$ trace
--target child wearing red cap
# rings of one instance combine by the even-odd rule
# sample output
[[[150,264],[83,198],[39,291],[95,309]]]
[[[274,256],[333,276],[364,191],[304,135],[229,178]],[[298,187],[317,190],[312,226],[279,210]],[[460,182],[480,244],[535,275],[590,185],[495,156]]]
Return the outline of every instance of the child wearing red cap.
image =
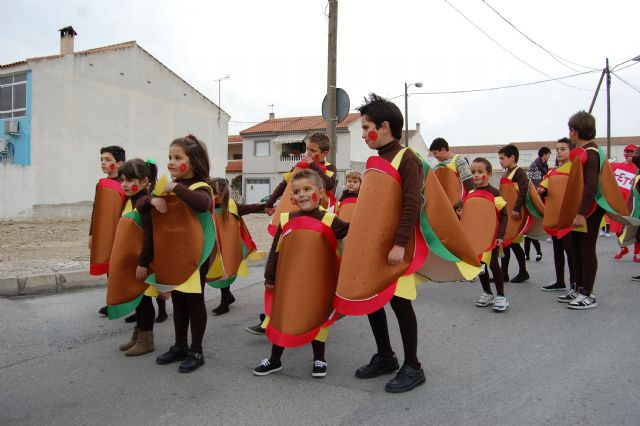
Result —
[[[630,144],[625,147],[623,152],[624,160],[618,163],[610,163],[619,188],[625,200],[627,200],[632,192],[635,176],[637,172],[637,168],[633,163],[632,158],[634,151],[638,148],[636,145]],[[621,234],[623,226],[612,220],[610,222],[610,232],[614,232],[618,238]],[[640,243],[636,242],[634,245],[634,253],[633,262],[640,262]],[[614,255],[614,260],[620,260],[630,251],[625,245],[618,253]]]

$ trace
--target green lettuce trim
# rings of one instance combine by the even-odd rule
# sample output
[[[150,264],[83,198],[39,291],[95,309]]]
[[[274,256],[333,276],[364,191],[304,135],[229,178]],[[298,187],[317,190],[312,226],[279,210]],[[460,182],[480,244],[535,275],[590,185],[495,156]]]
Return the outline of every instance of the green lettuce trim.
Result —
[[[142,293],[136,298],[130,301],[126,302],[116,305],[108,305],[107,309],[108,313],[108,318],[111,320],[120,318],[130,313],[135,310],[140,303],[144,293]]]
[[[231,286],[235,281],[237,279],[237,275],[234,275],[226,279],[224,279],[213,281],[207,282],[208,285],[214,288],[227,288]]]
[[[602,172],[602,167],[604,163],[605,159],[604,158],[605,154],[601,147],[597,144],[597,151],[599,158],[599,169],[597,186],[597,190],[595,195],[595,199],[598,205],[604,209],[607,212],[617,216],[621,216],[608,202],[604,196],[601,189],[600,179],[600,175]]]
[[[533,216],[539,219],[541,219],[544,217],[538,211],[534,205],[531,199],[531,195],[528,189],[526,194],[525,201],[525,205],[527,209],[531,214]]]
[[[132,210],[132,211],[123,216],[123,217],[131,219],[139,226],[142,228],[143,226],[142,222],[142,218],[140,214],[137,210]]]
[[[640,218],[640,191],[639,193],[636,187],[635,181],[634,179],[633,194],[634,200],[634,204],[632,213],[632,217],[639,218]]]

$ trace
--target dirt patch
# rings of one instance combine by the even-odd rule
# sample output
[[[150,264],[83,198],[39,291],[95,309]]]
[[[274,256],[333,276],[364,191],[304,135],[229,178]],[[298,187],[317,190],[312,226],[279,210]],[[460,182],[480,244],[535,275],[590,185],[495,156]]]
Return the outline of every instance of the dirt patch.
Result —
[[[90,218],[72,220],[40,221],[17,220],[0,222],[0,278],[9,277],[19,277],[65,271],[78,270],[88,270],[89,264],[88,238]],[[244,217],[259,250],[268,251],[272,240],[266,229],[270,219],[266,214],[252,214]]]

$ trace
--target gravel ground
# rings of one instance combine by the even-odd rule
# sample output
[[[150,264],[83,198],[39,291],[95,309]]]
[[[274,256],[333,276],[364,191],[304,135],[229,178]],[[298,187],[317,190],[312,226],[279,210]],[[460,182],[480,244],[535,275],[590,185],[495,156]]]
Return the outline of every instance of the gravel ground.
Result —
[[[89,253],[87,246],[90,218],[86,217],[81,219],[71,220],[41,221],[18,220],[0,222],[0,278],[11,277],[19,277],[56,272],[88,269]],[[266,230],[270,218],[264,214],[252,214],[244,217],[259,250],[269,251],[271,239]]]

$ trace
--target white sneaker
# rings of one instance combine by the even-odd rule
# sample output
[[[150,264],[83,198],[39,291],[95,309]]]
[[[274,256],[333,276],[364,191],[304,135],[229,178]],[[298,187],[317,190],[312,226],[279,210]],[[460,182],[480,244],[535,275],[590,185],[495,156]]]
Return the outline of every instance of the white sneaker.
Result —
[[[605,234],[603,230],[602,229],[599,233],[600,236],[604,236],[604,234]]]
[[[495,300],[493,295],[483,292],[481,296],[478,300],[475,305],[478,307],[486,307],[490,305],[494,304],[494,300]]]
[[[611,234],[607,232],[606,234],[605,232],[605,237],[607,237],[607,238],[611,236]]]
[[[579,294],[576,290],[572,289],[567,293],[568,294],[558,296],[558,302],[563,303],[567,303],[571,302],[576,299],[579,295]]]
[[[494,305],[492,309],[497,312],[502,312],[506,311],[509,305],[509,304],[505,296],[496,296],[494,300]]]
[[[580,294],[576,299],[570,302],[567,306],[569,309],[573,309],[580,310],[594,308],[598,306],[596,300],[595,295],[591,293],[589,296],[584,295]]]

